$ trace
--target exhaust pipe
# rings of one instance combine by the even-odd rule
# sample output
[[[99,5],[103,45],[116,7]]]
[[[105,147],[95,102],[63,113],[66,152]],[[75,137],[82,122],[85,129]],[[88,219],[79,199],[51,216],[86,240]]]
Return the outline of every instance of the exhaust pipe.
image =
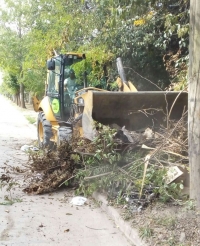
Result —
[[[118,71],[118,73],[123,83],[125,83],[128,87],[128,83],[126,77],[126,76],[122,62],[122,60],[119,56],[116,60],[117,67]]]

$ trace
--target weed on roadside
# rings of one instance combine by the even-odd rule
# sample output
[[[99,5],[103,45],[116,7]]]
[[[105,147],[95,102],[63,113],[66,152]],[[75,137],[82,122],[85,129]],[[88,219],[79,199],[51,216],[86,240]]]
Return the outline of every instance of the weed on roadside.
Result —
[[[176,241],[174,236],[170,237],[167,241],[167,245],[170,246],[177,246],[177,241]]]
[[[25,116],[27,120],[28,120],[30,124],[34,124],[36,121],[35,117],[29,116],[31,115],[27,115]]]
[[[19,203],[23,201],[22,199],[18,198],[14,198],[12,199],[7,196],[4,197],[5,201],[1,202],[0,201],[0,205],[13,205],[15,203]]]
[[[157,219],[155,219],[154,218],[155,224],[163,226],[167,228],[167,229],[171,229],[171,230],[175,227],[176,223],[176,219],[175,218],[170,216],[168,217],[164,216],[166,217],[161,217]]]
[[[190,200],[186,201],[184,205],[185,205],[184,209],[187,210],[195,210],[196,209],[196,205],[194,200]]]
[[[153,229],[148,225],[149,226],[140,227],[139,230],[139,234],[142,239],[147,239],[153,236]]]
[[[0,205],[11,205],[16,202],[20,202],[21,200],[17,198],[13,198],[13,196],[12,191],[15,190],[16,187],[19,187],[19,183],[13,178],[10,176],[6,174],[2,174],[0,177],[0,189],[6,191],[7,193],[8,194],[4,196],[4,200],[6,201],[0,202]]]

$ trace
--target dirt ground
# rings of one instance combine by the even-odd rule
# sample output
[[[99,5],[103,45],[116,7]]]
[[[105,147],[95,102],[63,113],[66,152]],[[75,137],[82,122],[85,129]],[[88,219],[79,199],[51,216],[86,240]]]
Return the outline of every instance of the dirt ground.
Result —
[[[125,220],[129,220],[134,228],[138,228],[139,234],[140,236],[148,245],[153,246],[161,245],[162,246],[200,246],[200,213],[196,211],[193,201],[189,201],[182,205],[178,205],[171,203],[165,204],[157,202],[152,203],[149,207],[142,211],[138,213],[132,213],[125,208],[121,208],[122,210],[121,212],[122,216]]]

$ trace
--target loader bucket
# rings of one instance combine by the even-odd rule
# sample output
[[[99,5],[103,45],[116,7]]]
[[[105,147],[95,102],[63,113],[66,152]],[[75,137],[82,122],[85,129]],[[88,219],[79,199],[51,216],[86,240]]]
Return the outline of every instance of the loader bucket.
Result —
[[[187,109],[187,101],[188,95],[185,91],[181,93],[177,92],[152,91],[146,92],[106,92],[88,91],[84,97],[84,101],[85,105],[82,120],[82,124],[84,136],[85,137],[91,140],[95,137],[95,133],[94,126],[93,122],[94,120],[106,125],[110,125],[115,123],[121,127],[124,126],[131,131],[135,131],[144,129],[148,127],[155,128],[161,125],[161,124],[166,125],[166,118],[169,117],[176,120],[180,119],[183,114]]]

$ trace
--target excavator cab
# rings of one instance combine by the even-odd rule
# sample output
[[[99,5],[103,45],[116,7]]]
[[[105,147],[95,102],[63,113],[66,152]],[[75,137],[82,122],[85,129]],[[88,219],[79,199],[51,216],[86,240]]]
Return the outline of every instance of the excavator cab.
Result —
[[[73,104],[73,100],[75,96],[75,92],[76,92],[78,88],[76,84],[76,78],[75,73],[71,66],[78,62],[79,62],[85,59],[85,55],[75,54],[70,54],[62,55],[52,58],[47,61],[48,74],[47,79],[47,88],[46,95],[48,96],[50,105],[56,119],[60,121],[67,121],[70,117],[71,105]]]
[[[80,88],[84,88],[84,77],[82,85],[77,86],[76,81],[76,77],[74,72],[72,66],[77,63],[85,60],[85,55],[76,53],[66,53],[53,57],[47,61],[47,67],[48,71],[47,76],[47,81],[46,94],[42,101],[38,101],[34,96],[33,101],[35,111],[39,112],[38,117],[37,125],[38,139],[38,143],[40,147],[45,147],[50,146],[55,143],[59,144],[61,140],[69,140],[72,134],[73,129],[72,124],[70,121],[71,116],[74,115],[74,100],[76,91]]]

